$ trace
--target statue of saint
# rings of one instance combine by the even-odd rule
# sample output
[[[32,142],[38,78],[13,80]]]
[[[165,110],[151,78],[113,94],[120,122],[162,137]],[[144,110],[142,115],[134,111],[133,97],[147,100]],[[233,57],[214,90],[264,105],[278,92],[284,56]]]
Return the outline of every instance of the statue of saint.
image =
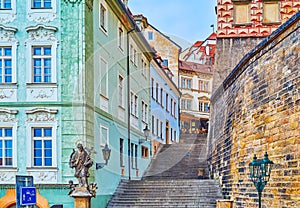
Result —
[[[87,152],[83,147],[83,145],[79,143],[77,146],[78,149],[77,152],[74,150],[70,157],[70,162],[69,164],[71,168],[75,168],[75,172],[74,176],[78,179],[79,185],[77,186],[82,187],[87,187],[88,189],[88,183],[89,171],[88,173],[89,168],[93,165],[93,161],[91,160],[90,156]]]

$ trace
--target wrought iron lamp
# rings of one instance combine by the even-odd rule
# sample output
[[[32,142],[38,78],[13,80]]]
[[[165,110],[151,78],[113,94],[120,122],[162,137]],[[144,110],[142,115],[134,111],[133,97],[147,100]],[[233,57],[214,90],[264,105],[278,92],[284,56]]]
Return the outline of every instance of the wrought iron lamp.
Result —
[[[103,157],[105,161],[105,163],[96,163],[96,169],[100,169],[104,167],[106,164],[107,166],[108,161],[110,158],[111,150],[108,146],[108,145],[107,143],[103,149],[102,148]]]
[[[268,181],[269,181],[272,167],[273,163],[274,165],[273,161],[269,160],[267,152],[265,152],[263,160],[258,160],[255,154],[254,153],[253,161],[249,163],[250,173],[250,177],[256,188],[258,192],[259,200],[259,208],[261,208],[261,194],[264,188]]]
[[[150,129],[149,131],[148,126],[146,123],[146,126],[143,130],[145,137],[145,139],[139,139],[139,144],[144,143],[146,140],[147,142],[148,137],[149,139],[150,133]]]

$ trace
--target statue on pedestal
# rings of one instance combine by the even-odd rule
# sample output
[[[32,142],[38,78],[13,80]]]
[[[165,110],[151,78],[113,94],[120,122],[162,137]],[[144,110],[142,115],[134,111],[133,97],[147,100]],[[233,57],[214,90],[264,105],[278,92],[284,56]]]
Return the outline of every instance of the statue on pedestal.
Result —
[[[68,194],[72,196],[78,194],[90,194],[90,196],[95,197],[96,195],[97,184],[95,183],[88,184],[89,170],[90,166],[91,168],[93,164],[93,162],[90,156],[90,152],[88,153],[85,149],[81,143],[77,144],[77,150],[76,152],[73,148],[73,151],[70,156],[69,165],[71,168],[75,168],[75,172],[74,176],[76,177],[78,181],[78,185],[73,183],[73,181],[69,181],[70,190]]]

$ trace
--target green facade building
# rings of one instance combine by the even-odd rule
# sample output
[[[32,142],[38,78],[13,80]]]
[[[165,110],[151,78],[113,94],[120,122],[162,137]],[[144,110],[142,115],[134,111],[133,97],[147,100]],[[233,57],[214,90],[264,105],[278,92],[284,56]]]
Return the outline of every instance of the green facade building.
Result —
[[[0,5],[0,68],[0,207],[10,207],[16,204],[15,187],[15,175],[33,175],[35,185],[38,189],[37,207],[49,207],[60,204],[64,207],[74,207],[74,199],[68,196],[68,180],[76,181],[74,170],[69,167],[69,157],[78,142],[82,143],[88,149],[95,164],[104,162],[101,151],[107,143],[112,152],[107,165],[96,170],[96,164],[91,168],[89,181],[98,183],[97,197],[92,199],[92,207],[104,207],[122,178],[140,179],[151,159],[151,142],[146,140],[142,130],[149,124],[150,99],[149,90],[149,65],[153,52],[139,31],[126,7],[126,2],[119,0],[26,0],[12,0]],[[128,94],[128,76],[130,85]]]

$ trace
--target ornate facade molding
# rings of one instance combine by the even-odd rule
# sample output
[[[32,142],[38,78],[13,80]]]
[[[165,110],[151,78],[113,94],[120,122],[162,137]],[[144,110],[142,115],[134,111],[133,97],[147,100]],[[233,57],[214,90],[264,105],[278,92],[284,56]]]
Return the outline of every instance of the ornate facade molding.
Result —
[[[0,122],[15,122],[17,121],[16,116],[16,115],[18,112],[18,110],[11,109],[1,108],[0,109]]]
[[[52,26],[47,26],[40,24],[39,25],[27,27],[26,29],[26,33],[27,31],[29,37],[26,41],[25,43],[27,43],[29,41],[53,41],[57,42],[57,38],[55,37],[55,33],[57,30],[57,28]]]
[[[28,110],[26,111],[27,117],[27,122],[56,122],[57,120],[55,116],[56,113],[57,115],[58,110],[56,109],[38,108],[34,108],[36,109]]]
[[[0,42],[17,42],[17,40],[15,38],[15,33],[17,32],[17,28],[11,27],[7,27],[3,25],[0,25]]]

